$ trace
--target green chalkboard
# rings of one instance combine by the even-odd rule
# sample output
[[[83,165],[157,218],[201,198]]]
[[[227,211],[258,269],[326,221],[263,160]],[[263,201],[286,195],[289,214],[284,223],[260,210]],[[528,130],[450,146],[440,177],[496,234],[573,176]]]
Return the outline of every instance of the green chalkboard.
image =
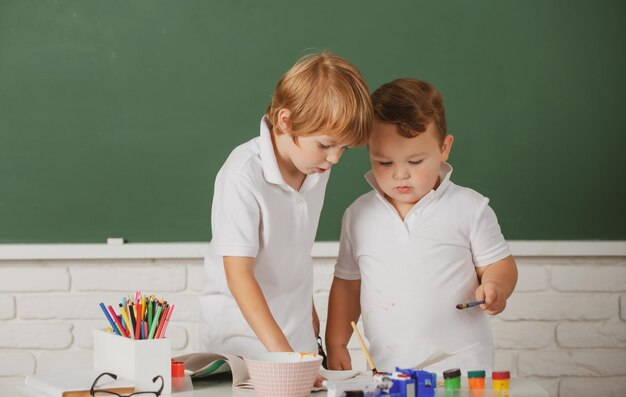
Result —
[[[210,210],[214,177],[231,149],[258,134],[258,125],[278,78],[300,57],[313,50],[328,49],[351,60],[361,69],[372,90],[395,77],[418,77],[438,85],[446,100],[449,129],[456,137],[451,158],[454,182],[471,187],[490,197],[507,239],[626,239],[626,193],[624,179],[626,136],[626,60],[624,48],[626,5],[623,1],[420,1],[326,0],[220,1],[110,0],[40,1],[2,0],[0,8],[0,243],[104,242],[107,237],[124,237],[130,242],[203,241],[210,240]],[[349,151],[332,173],[317,240],[338,240],[341,214],[347,205],[369,187],[361,176],[369,167],[364,148]]]

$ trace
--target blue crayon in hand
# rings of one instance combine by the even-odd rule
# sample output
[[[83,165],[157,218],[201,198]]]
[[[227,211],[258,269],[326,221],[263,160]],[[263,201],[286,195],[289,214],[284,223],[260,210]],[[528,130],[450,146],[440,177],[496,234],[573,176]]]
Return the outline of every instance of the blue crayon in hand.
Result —
[[[460,310],[464,309],[469,308],[480,305],[485,303],[485,300],[481,300],[479,301],[475,301],[466,303],[458,304],[457,303],[456,308]]]

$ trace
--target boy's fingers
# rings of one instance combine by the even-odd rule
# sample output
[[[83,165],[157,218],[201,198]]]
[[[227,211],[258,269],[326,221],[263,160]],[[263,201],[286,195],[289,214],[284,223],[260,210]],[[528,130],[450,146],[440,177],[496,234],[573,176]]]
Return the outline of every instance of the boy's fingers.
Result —
[[[484,289],[484,293],[485,297],[484,296],[486,306],[489,307],[497,301],[497,291],[491,287],[487,287],[489,288]]]
[[[475,293],[475,300],[478,301],[483,300],[485,296],[485,294],[484,289],[482,285],[479,285],[476,290]]]

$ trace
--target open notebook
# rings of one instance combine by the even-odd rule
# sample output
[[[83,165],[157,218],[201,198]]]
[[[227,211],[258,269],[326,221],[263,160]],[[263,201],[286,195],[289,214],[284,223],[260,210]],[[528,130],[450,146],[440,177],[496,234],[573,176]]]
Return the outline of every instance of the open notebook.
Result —
[[[174,361],[184,362],[186,371],[190,371],[191,378],[199,378],[230,371],[232,373],[233,385],[234,388],[252,388],[249,374],[243,358],[235,355],[205,352],[197,352],[174,357]]]

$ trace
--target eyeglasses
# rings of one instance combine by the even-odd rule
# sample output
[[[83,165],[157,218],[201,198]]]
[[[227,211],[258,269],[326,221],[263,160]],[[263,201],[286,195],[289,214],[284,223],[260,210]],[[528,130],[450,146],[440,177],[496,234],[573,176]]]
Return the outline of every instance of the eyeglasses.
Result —
[[[325,352],[323,348],[322,338],[319,335],[317,338],[318,350],[318,354],[323,358],[322,363],[322,367],[326,369],[327,369],[327,357]]]
[[[97,377],[94,381],[91,387],[90,391],[90,395],[94,397],[113,397],[111,396],[124,397],[136,396],[147,397],[156,397],[160,396],[162,391],[164,387],[164,381],[161,375],[155,376],[152,380],[154,384],[159,378],[161,381],[161,385],[158,391],[154,391],[152,392],[148,391],[134,392],[130,394],[119,394],[109,390],[101,389],[96,389],[96,385],[99,380],[105,375],[117,380],[117,375],[108,372],[104,372]]]

